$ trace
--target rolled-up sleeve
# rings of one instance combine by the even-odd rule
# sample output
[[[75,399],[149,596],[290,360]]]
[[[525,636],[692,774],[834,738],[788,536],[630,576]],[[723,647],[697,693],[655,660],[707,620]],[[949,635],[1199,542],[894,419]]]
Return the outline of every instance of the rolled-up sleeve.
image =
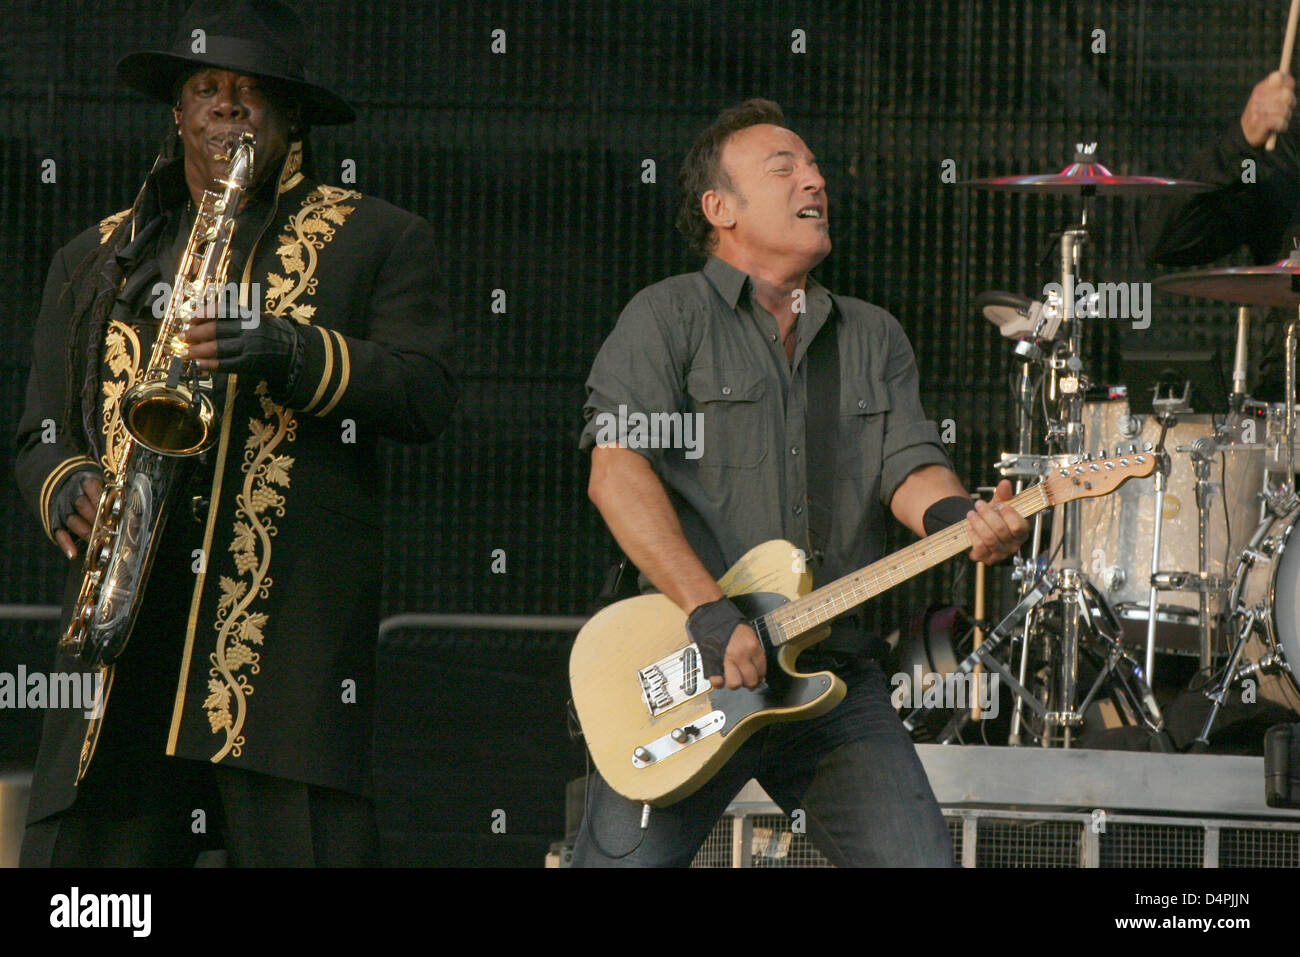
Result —
[[[587,396],[583,411],[585,422],[579,445],[584,452],[595,446],[617,442],[638,452],[655,464],[662,455],[663,449],[636,442],[628,443],[620,428],[632,418],[681,411],[685,400],[684,333],[679,313],[671,297],[667,297],[653,286],[633,298],[623,310],[613,330],[598,352],[586,384]]]
[[[888,408],[885,419],[880,488],[880,503],[887,507],[894,493],[910,473],[921,467],[937,464],[952,469],[952,463],[942,442],[936,423],[926,417],[919,395],[919,377],[913,351],[900,324],[891,315],[885,320],[888,333],[888,355],[883,383],[888,399]]]

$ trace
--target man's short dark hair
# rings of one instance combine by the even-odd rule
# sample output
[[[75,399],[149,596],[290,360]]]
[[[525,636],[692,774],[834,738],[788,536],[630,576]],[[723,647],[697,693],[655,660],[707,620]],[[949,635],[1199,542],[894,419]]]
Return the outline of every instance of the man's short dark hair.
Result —
[[[726,109],[699,135],[684,160],[678,178],[681,201],[676,224],[692,251],[703,257],[708,257],[717,243],[714,230],[702,211],[700,201],[703,194],[714,188],[734,189],[721,160],[723,148],[728,138],[735,133],[752,126],[766,124],[786,126],[786,118],[780,106],[773,101],[755,98]]]

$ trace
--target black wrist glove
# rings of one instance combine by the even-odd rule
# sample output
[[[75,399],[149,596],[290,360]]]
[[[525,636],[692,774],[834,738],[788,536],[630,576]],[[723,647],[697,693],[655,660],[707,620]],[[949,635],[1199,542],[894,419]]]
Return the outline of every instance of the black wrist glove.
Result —
[[[974,509],[974,499],[963,496],[950,496],[934,502],[925,512],[923,518],[923,526],[928,536],[964,520],[967,514]]]
[[[219,371],[252,374],[265,379],[272,393],[284,396],[290,392],[300,370],[303,352],[295,323],[282,317],[262,315],[255,326],[244,328],[245,319],[217,319],[215,326]]]
[[[690,637],[699,647],[702,660],[703,674],[707,677],[724,674],[723,662],[727,645],[736,626],[745,622],[745,618],[728,598],[724,597],[699,606],[690,613],[687,622],[687,630]]]
[[[49,502],[49,525],[51,532],[65,527],[68,519],[75,511],[75,502],[84,492],[82,486],[84,480],[94,478],[102,480],[102,474],[98,469],[87,467],[75,471],[63,479]],[[97,506],[98,502],[92,502],[92,506]]]

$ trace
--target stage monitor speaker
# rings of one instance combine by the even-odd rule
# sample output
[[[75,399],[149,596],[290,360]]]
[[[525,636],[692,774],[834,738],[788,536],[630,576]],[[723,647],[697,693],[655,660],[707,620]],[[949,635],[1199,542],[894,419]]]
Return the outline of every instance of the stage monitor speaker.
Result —
[[[395,866],[543,866],[549,847],[566,830],[565,783],[584,773],[583,749],[567,732],[568,656],[573,636],[547,633],[452,632],[405,628],[385,636],[378,647],[376,725],[376,799],[384,864]]]

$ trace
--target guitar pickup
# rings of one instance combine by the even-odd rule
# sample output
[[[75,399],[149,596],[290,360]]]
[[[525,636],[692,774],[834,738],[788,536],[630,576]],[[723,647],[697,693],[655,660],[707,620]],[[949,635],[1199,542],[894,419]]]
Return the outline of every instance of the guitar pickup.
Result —
[[[695,694],[699,676],[699,656],[694,645],[686,649],[682,657],[683,675],[681,683],[681,689],[688,697]]]
[[[696,645],[692,644],[638,671],[643,700],[652,717],[671,709],[710,689],[711,683],[701,681],[701,657]]]

